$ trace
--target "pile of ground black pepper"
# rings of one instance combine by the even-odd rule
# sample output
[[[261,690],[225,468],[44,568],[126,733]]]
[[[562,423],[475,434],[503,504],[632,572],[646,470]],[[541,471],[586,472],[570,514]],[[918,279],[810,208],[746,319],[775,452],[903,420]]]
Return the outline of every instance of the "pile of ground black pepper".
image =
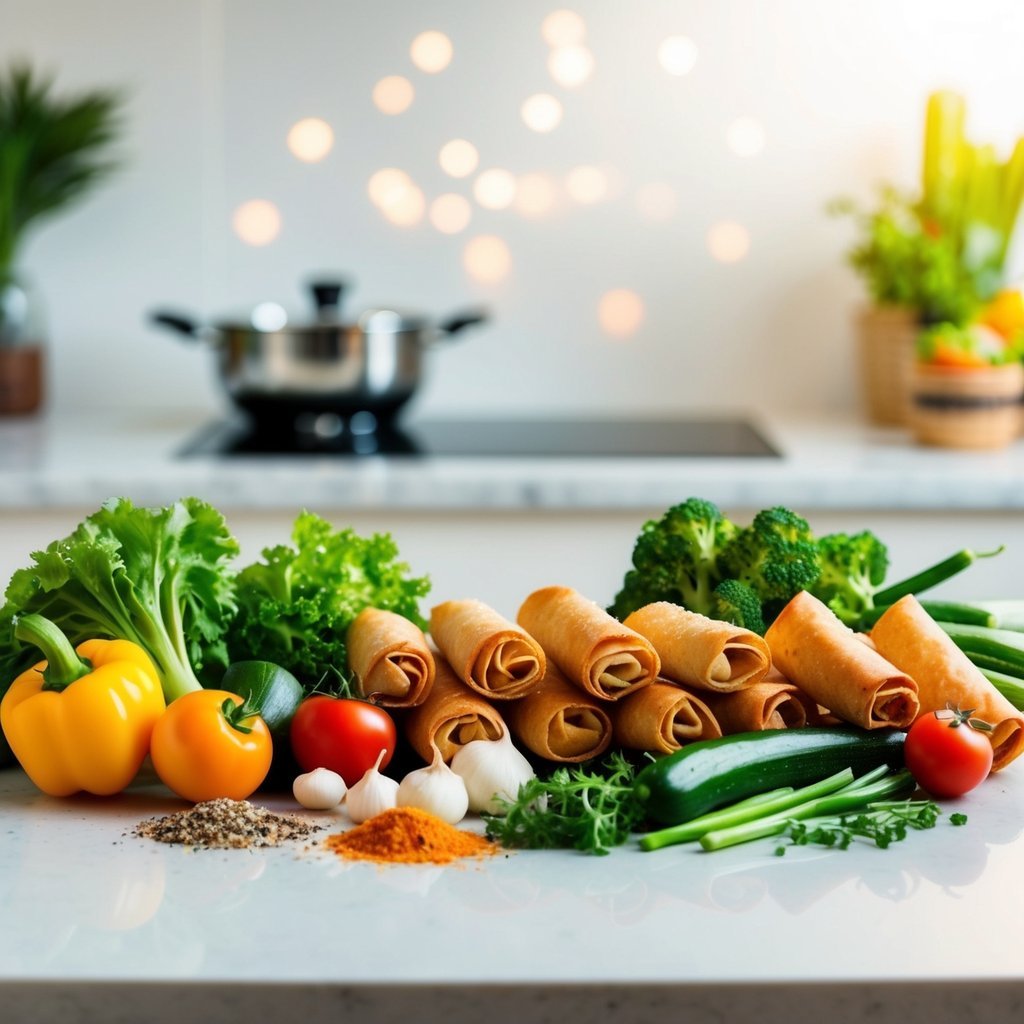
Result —
[[[135,829],[135,835],[166,843],[179,844],[200,848],[246,848],[275,846],[287,841],[306,837],[323,827],[297,816],[276,814],[245,801],[221,798],[196,804],[193,808],[166,816],[143,821]]]

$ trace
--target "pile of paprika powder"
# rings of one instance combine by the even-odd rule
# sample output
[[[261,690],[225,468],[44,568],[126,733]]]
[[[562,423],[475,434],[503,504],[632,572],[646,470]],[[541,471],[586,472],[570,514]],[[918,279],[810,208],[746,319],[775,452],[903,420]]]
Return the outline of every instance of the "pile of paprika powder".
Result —
[[[419,863],[446,864],[461,858],[490,856],[497,852],[499,847],[481,835],[453,827],[434,815],[414,807],[396,807],[378,814],[347,832],[330,835],[323,841],[326,848],[347,859],[375,861],[381,863]]]

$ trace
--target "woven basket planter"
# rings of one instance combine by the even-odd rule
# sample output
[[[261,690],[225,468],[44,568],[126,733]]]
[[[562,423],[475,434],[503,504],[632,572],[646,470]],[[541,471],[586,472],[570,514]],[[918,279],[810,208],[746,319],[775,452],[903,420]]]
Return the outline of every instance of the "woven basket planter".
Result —
[[[913,368],[910,426],[917,441],[924,444],[963,449],[995,449],[1005,447],[1021,435],[1024,397],[1024,365],[1016,363],[1003,366],[971,368],[951,368],[918,364]]]
[[[899,307],[871,307],[857,313],[856,328],[862,390],[866,414],[871,423],[882,426],[905,426],[909,421],[911,379],[915,358],[915,347],[920,328],[916,313]]]

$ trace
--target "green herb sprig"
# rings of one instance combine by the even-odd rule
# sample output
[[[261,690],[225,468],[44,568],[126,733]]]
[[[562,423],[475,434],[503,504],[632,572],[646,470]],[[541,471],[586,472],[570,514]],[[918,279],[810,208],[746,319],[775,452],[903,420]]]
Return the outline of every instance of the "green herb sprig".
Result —
[[[552,849],[573,849],[597,855],[607,855],[612,848],[625,842],[642,817],[642,809],[633,794],[632,785],[636,771],[634,765],[620,753],[613,753],[600,765],[593,768],[575,767],[559,767],[545,778],[536,778],[521,786],[515,802],[503,801],[503,813],[499,815],[484,814],[488,837],[509,848]]]
[[[791,845],[816,845],[845,850],[859,837],[882,849],[888,848],[892,843],[904,840],[910,830],[925,830],[935,827],[942,813],[938,805],[931,800],[903,800],[877,803],[862,813],[808,821],[790,821],[784,833],[791,841]],[[957,826],[965,824],[968,818],[961,813],[950,815],[950,824]],[[775,849],[776,856],[783,856],[787,847],[780,846]]]

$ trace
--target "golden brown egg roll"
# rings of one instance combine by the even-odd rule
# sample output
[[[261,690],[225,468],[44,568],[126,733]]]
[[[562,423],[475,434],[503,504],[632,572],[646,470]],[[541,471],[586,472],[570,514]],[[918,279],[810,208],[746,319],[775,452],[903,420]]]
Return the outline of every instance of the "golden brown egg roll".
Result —
[[[402,725],[406,737],[412,747],[426,763],[432,762],[436,746],[445,762],[449,762],[456,752],[471,741],[481,739],[496,740],[505,735],[506,729],[502,716],[490,703],[463,683],[439,653],[435,656],[436,672],[434,683],[426,700],[406,713]]]
[[[519,624],[541,645],[549,659],[555,662],[569,681],[597,698],[608,700],[617,700],[632,692],[653,682],[661,668],[658,655],[648,640],[619,622],[594,602],[569,587],[551,586],[536,591],[527,597],[517,616]]]
[[[546,666],[546,656],[540,645],[521,627],[503,617],[496,611],[477,599],[446,601],[434,607],[430,615],[430,631],[432,639],[460,678],[471,688],[488,697],[498,699],[513,699],[521,697],[537,687],[543,677]]]
[[[992,742],[994,753],[992,770],[1000,770],[1024,752],[1024,715],[1009,702],[925,610],[913,595],[907,595],[891,606],[873,627],[871,635],[878,650],[902,669],[912,674],[918,684],[921,714],[943,709],[949,701],[963,710],[974,709],[976,717],[993,725],[993,731],[986,734]]]
[[[861,640],[826,605],[806,591],[801,591],[787,604],[766,633],[772,659],[782,674],[812,699],[849,724],[868,729],[883,727],[906,728],[918,714],[919,702],[915,680]]]
[[[796,685],[777,677],[769,678],[730,693],[704,693],[703,697],[708,707],[717,720],[724,736],[742,732],[804,727],[817,718],[817,705],[803,694]]]
[[[643,607],[626,617],[624,624],[640,633],[652,643],[660,658],[662,676],[685,685],[718,692],[734,691],[764,678],[771,664],[770,652],[764,638],[753,632],[728,623],[715,620],[668,602],[656,602]]]
[[[722,731],[712,712],[701,696],[671,682],[659,680],[623,699],[611,709],[615,741],[619,746],[656,753],[667,754],[678,750],[684,743],[722,737]]]
[[[539,686],[528,695],[503,707],[502,714],[515,739],[532,752],[548,760],[565,763],[578,763],[600,755],[608,748],[612,738],[612,725],[607,709],[609,705],[587,694],[569,682],[552,662],[548,662],[544,678]]]
[[[349,628],[347,638],[349,666],[355,677],[357,688],[362,697],[386,707],[400,708],[416,706],[427,697],[435,677],[435,662],[425,636],[415,624],[395,612],[367,607],[358,615]]]

